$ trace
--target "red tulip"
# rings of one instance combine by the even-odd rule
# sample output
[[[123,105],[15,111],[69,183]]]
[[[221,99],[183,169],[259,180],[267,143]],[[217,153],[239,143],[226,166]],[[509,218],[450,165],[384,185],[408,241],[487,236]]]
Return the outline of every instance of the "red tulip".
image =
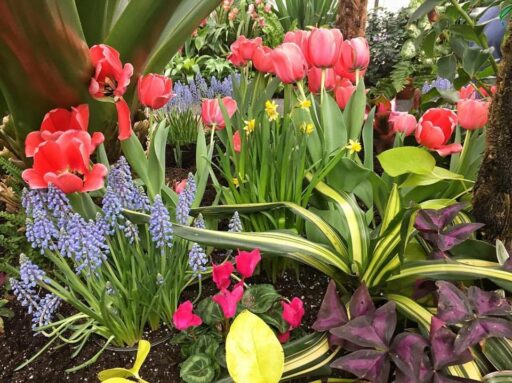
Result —
[[[459,91],[459,98],[462,99],[474,99],[476,96],[476,91],[474,87],[470,84],[461,88]]]
[[[188,300],[180,304],[176,310],[173,315],[173,322],[174,326],[177,330],[182,331],[186,330],[191,327],[195,327],[200,326],[202,322],[201,318],[197,315],[193,313],[193,306],[192,301]]]
[[[177,194],[180,194],[184,190],[187,185],[187,179],[184,179],[179,182],[175,182],[174,189]]]
[[[353,39],[343,41],[340,52],[339,60],[334,67],[336,74],[349,79],[354,82],[356,81],[356,72],[359,71],[359,75],[360,77],[364,76],[370,61],[369,45],[366,39],[362,37],[358,37]]]
[[[343,43],[343,36],[339,29],[314,28],[310,33],[307,44],[308,53],[307,55],[309,63],[313,66],[321,68],[329,68],[334,66],[338,60],[340,53],[341,44]]]
[[[236,66],[243,66],[247,64],[247,61],[252,60],[254,52],[258,47],[262,46],[262,40],[260,36],[254,39],[248,39],[242,34],[231,46],[231,53],[227,58]]]
[[[300,48],[309,66],[310,66],[308,52],[308,40],[310,35],[310,31],[298,30],[293,31],[286,32],[283,42],[286,43],[293,43],[297,44]]]
[[[308,70],[308,87],[311,93],[319,93],[321,89],[322,68],[313,67]],[[324,86],[326,90],[331,90],[335,88],[336,84],[336,76],[332,68],[327,68],[325,75],[325,81]]]
[[[288,323],[289,323],[292,329],[299,327],[301,323],[304,313],[303,302],[298,297],[294,297],[290,303],[281,302],[283,309],[283,319]]]
[[[204,99],[202,102],[202,120],[205,126],[215,128],[220,130],[225,128],[225,122],[220,108],[218,99]],[[237,102],[230,97],[225,97],[221,99],[230,119],[233,116],[237,109]]]
[[[274,63],[274,69],[276,74],[283,83],[293,83],[301,80],[306,76],[308,66],[305,58],[299,46],[294,43],[283,43],[272,51],[272,59]]]
[[[260,46],[255,49],[252,59],[255,69],[263,73],[274,73],[274,66],[272,60],[272,49],[268,47],[264,46]]]
[[[228,289],[223,289],[216,295],[212,297],[212,300],[218,304],[221,308],[223,312],[224,317],[228,319],[233,317],[236,313],[238,303],[242,298],[244,291],[243,286],[239,285],[234,287],[231,293]]]
[[[483,128],[487,124],[489,117],[489,102],[480,100],[466,99],[467,100],[462,100],[457,103],[457,110],[458,124],[463,128],[469,130],[474,130]]]
[[[343,78],[344,79],[339,79],[335,89],[335,95],[336,101],[340,108],[344,110],[356,88],[349,79]]]
[[[389,121],[392,125],[394,131],[403,133],[408,136],[415,130],[417,123],[415,116],[405,112],[391,112],[390,116]]]
[[[235,152],[240,153],[241,149],[241,140],[240,131],[236,131],[233,135],[233,147]]]
[[[287,343],[290,338],[291,332],[289,331],[284,332],[286,333],[279,333],[278,332],[277,337],[280,343],[285,344],[283,343]]]
[[[48,140],[39,145],[35,151],[33,167],[25,170],[22,174],[23,179],[28,183],[29,187],[34,189],[47,188],[50,183],[54,185],[66,193],[94,191],[103,187],[104,179],[107,173],[106,167],[101,164],[90,165],[90,157],[97,145],[103,142],[104,138],[101,133],[94,133],[92,137],[86,131],[70,130],[59,134],[55,140]]]
[[[445,108],[433,108],[426,111],[419,121],[416,129],[415,136],[418,143],[428,148],[428,149],[437,151],[442,157],[453,153],[461,152],[462,148],[460,144],[447,144],[451,137],[457,123],[457,115],[452,111]]]
[[[155,109],[159,109],[165,105],[172,97],[172,80],[166,76],[155,74],[147,74],[147,75],[139,77],[137,90],[139,101],[145,106]]]
[[[260,249],[255,249],[249,252],[247,251],[238,251],[238,255],[235,258],[237,271],[245,278],[248,278],[252,276],[256,267],[261,260]]]
[[[213,264],[212,269],[212,277],[214,282],[219,290],[228,288],[231,283],[231,275],[234,270],[234,265],[228,261],[219,265]]]
[[[35,131],[28,134],[25,141],[25,153],[27,157],[32,157],[34,154],[38,146],[45,141],[52,140],[56,140],[61,133],[65,131],[72,130],[87,131],[89,118],[89,108],[87,104],[82,104],[69,110],[62,108],[54,109],[48,112],[44,117],[39,131]]]
[[[122,97],[126,91],[127,86],[129,85],[130,79],[133,73],[133,67],[130,63],[123,65],[118,51],[109,46],[101,43],[90,48],[90,55],[92,63],[94,67],[94,74],[90,81],[89,90],[92,97],[99,99],[109,97],[113,98],[116,103],[116,109],[118,113],[119,127],[120,133],[118,139],[123,140],[127,139],[132,135],[130,111],[128,106]]]

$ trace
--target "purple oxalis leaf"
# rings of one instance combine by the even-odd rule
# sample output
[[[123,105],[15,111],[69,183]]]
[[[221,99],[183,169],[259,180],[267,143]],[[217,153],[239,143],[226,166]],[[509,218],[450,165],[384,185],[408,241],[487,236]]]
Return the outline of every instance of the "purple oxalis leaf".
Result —
[[[417,217],[414,225],[417,230],[421,232],[428,232],[432,233],[439,232],[450,223],[451,223],[458,213],[463,210],[466,205],[462,203],[458,203],[439,210],[429,209],[425,209],[418,211]]]
[[[437,317],[448,324],[456,324],[470,319],[473,317],[470,303],[466,297],[456,286],[449,282],[443,281],[437,281],[436,283],[439,295]]]
[[[490,292],[482,290],[475,286],[471,286],[468,291],[468,298],[476,313],[480,316],[504,316],[512,314],[512,307],[507,299],[496,292]]]
[[[336,284],[332,279],[328,286],[321,305],[317,318],[312,327],[316,331],[327,331],[333,328],[338,327],[348,322],[348,316],[345,307],[341,301],[336,290]]]
[[[396,328],[397,319],[396,308],[396,304],[393,302],[388,302],[377,309],[373,315],[373,326],[376,332],[382,340],[385,345],[390,345],[392,338]]]
[[[467,324],[460,329],[454,343],[454,352],[459,353],[478,343],[482,340],[492,337],[507,338],[512,339],[512,322],[501,318],[480,318],[472,320],[469,324]]]
[[[366,286],[363,281],[358,288],[354,293],[352,297],[349,305],[350,317],[351,319],[374,312],[375,308],[373,301]]]
[[[413,299],[417,300],[422,298],[436,291],[437,289],[436,284],[435,286],[435,281],[429,280],[423,280],[419,279],[415,281],[413,288]]]
[[[424,351],[429,345],[427,340],[419,334],[413,333],[403,333],[396,336],[390,350],[390,356],[397,367],[396,378],[396,383],[430,383],[432,376],[432,370],[429,359]]]
[[[390,364],[386,351],[366,350],[359,350],[338,359],[331,364],[330,367],[340,369],[351,373],[361,379],[364,379],[374,383],[387,383],[388,381],[390,369]]]
[[[469,238],[475,231],[483,227],[485,225],[478,223],[469,223],[463,224],[455,225],[451,227],[439,234],[435,243],[437,248],[442,251],[447,251],[451,249],[455,246],[463,242]]]
[[[430,341],[432,357],[432,363],[435,370],[440,370],[449,366],[467,363],[473,359],[471,354],[468,349],[461,353],[456,353],[454,349],[455,348],[454,343],[457,336],[451,330],[446,327],[444,322],[436,317],[432,317],[430,331]]]

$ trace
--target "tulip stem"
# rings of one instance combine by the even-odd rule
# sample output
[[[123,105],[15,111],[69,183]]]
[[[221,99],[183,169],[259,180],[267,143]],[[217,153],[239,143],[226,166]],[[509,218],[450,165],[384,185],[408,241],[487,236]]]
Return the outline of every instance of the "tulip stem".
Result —
[[[355,71],[355,83],[356,87],[358,86],[359,82],[360,69],[358,67]]]
[[[326,75],[326,68],[322,68],[321,75],[321,104],[323,104],[324,94],[325,85]]]
[[[466,136],[464,142],[457,169],[457,173],[461,174],[460,173],[461,169],[462,169],[465,158],[469,149],[468,149],[470,145],[473,131],[471,130],[467,130],[466,132]]]

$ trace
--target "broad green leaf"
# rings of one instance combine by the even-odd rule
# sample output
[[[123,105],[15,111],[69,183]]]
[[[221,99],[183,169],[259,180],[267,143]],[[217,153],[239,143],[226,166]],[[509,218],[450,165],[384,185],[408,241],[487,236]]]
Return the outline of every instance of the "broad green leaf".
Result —
[[[409,173],[418,174],[429,174],[434,170],[436,162],[434,157],[425,150],[417,147],[407,146],[390,149],[378,155],[378,159],[385,172],[391,176],[394,177]]]
[[[483,50],[479,48],[470,47],[470,48],[465,49],[462,60],[462,66],[465,71],[473,78],[481,69],[484,64],[488,59],[490,55],[489,49]]]
[[[448,170],[441,167],[436,166],[430,173],[426,174],[410,174],[404,182],[399,186],[404,187],[426,186],[434,184],[438,182],[446,180],[450,180],[454,181],[463,180],[463,176],[459,174],[451,172]]]
[[[126,140],[121,141],[121,146],[123,153],[131,167],[141,179],[148,188],[152,185],[150,181],[149,174],[148,160],[147,159],[146,154],[139,140],[135,134],[133,134]]]
[[[426,15],[428,13],[437,5],[443,3],[443,0],[425,0],[415,12],[411,15],[410,20],[411,23]]]
[[[98,373],[98,378],[101,382],[108,381],[109,381],[114,378],[122,378],[133,377],[133,373],[129,369],[121,368],[114,368],[110,369],[104,370]]]
[[[229,373],[235,383],[279,383],[284,369],[284,352],[280,343],[272,330],[264,321],[254,314],[246,310],[237,316],[232,324],[226,340],[226,359]]]
[[[166,126],[166,121],[164,120],[157,126],[151,141],[148,159],[148,172],[152,193],[159,194],[165,181],[165,171],[166,165],[165,154],[167,141],[167,137],[169,132],[169,126]],[[154,195],[150,196],[154,198]]]
[[[218,304],[213,301],[210,297],[208,297],[201,300],[197,306],[196,311],[197,315],[199,315],[205,324],[209,325],[213,325],[223,321],[224,317],[220,308]]]
[[[504,265],[505,263],[509,258],[510,257],[508,252],[505,246],[502,241],[498,240],[496,242],[496,254],[498,261],[500,265]]]
[[[347,144],[348,136],[348,129],[344,121],[343,115],[336,101],[324,90],[323,99],[323,103],[320,108],[322,128],[324,137],[324,155],[328,155],[334,151]]]
[[[348,139],[359,140],[360,138],[361,132],[365,118],[366,100],[366,92],[365,88],[364,81],[360,81],[355,91],[351,97],[343,113],[343,117],[345,124],[346,129],[348,133]]]
[[[245,291],[241,302],[243,306],[252,312],[258,314],[264,313],[268,311],[276,301],[280,300],[281,296],[275,289],[272,284],[259,284],[251,286]]]
[[[138,346],[138,348],[136,358],[133,366],[130,370],[133,374],[137,376],[140,370],[150,351],[151,346],[149,341],[144,340],[140,340]]]
[[[213,381],[215,375],[215,371],[212,360],[208,355],[204,354],[197,354],[191,356],[185,360],[181,366],[180,373],[180,377],[187,383],[209,383]]]
[[[446,78],[453,82],[456,74],[457,65],[457,61],[454,54],[450,54],[440,58],[437,63],[438,67],[438,73],[440,77]]]

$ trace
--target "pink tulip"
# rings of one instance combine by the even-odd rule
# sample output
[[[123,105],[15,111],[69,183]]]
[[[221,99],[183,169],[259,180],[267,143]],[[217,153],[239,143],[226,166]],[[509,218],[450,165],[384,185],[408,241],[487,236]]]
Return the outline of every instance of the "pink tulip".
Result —
[[[241,149],[241,140],[240,131],[236,131],[233,135],[233,147],[235,152],[240,153]]]
[[[309,66],[311,66],[309,62],[308,51],[308,40],[310,35],[310,31],[298,30],[293,31],[286,32],[283,42],[286,43],[293,43],[297,44],[300,48]]]
[[[261,260],[260,249],[255,249],[249,252],[245,251],[238,251],[238,255],[235,258],[237,271],[245,278],[248,278],[252,276],[256,267]]]
[[[172,91],[172,80],[166,76],[155,74],[147,74],[147,75],[139,77],[137,88],[138,98],[142,105],[149,107],[152,109],[160,109],[170,100],[173,94]]]
[[[308,53],[307,55],[309,63],[313,66],[321,68],[329,68],[334,66],[338,60],[340,53],[340,49],[343,42],[343,37],[339,29],[316,28],[312,30],[308,39],[307,46]]]
[[[462,146],[459,144],[447,144],[452,135],[457,123],[457,115],[452,111],[445,108],[433,108],[426,111],[419,121],[416,129],[415,136],[417,142],[431,150],[437,151],[442,156],[446,156],[455,153],[462,151]]]
[[[335,95],[336,101],[339,107],[344,110],[356,88],[349,79],[343,78],[344,79],[339,79],[335,89]]]
[[[225,123],[219,103],[219,99],[204,99],[202,102],[202,120],[205,126],[215,128],[221,130],[225,128]],[[230,97],[225,97],[221,99],[230,119],[233,116],[237,109],[237,102]]]
[[[321,89],[322,68],[312,67],[308,72],[308,87],[311,93],[319,93]],[[336,76],[332,68],[327,68],[325,75],[325,81],[324,86],[326,90],[331,90],[335,88],[336,84]]]
[[[281,302],[283,309],[283,319],[288,323],[289,323],[292,329],[299,327],[301,323],[304,313],[303,302],[298,297],[294,297],[290,303]]]
[[[476,95],[476,91],[474,87],[470,84],[461,88],[459,91],[459,98],[462,99],[475,99]]]
[[[244,291],[243,286],[239,285],[233,288],[231,292],[227,289],[223,289],[216,295],[212,297],[212,300],[218,304],[221,308],[223,312],[224,317],[228,319],[233,317],[236,313],[238,303],[242,298]]]
[[[231,53],[227,58],[236,66],[242,66],[246,65],[248,60],[252,60],[254,52],[258,47],[262,46],[262,40],[260,36],[254,39],[248,39],[242,35],[231,45]]]
[[[366,39],[362,37],[357,37],[357,38],[346,40],[342,43],[340,53],[339,59],[334,68],[336,73],[340,76],[345,77],[354,82],[356,81],[356,72],[359,71],[359,75],[360,77],[364,76],[370,61],[369,45]]]
[[[272,60],[272,49],[268,47],[264,46],[260,46],[255,49],[252,59],[254,67],[260,72],[265,73],[274,73],[274,66]]]
[[[193,303],[189,300],[179,305],[173,315],[173,322],[174,326],[177,330],[182,331],[186,330],[191,327],[195,327],[202,324],[201,318],[197,315],[193,314]]]
[[[469,130],[474,130],[483,128],[487,124],[489,117],[489,102],[485,101],[470,99],[465,99],[467,100],[462,100],[457,103],[457,110],[458,124],[463,128]]]
[[[417,123],[415,116],[405,112],[391,112],[390,119],[389,117],[389,122],[392,123],[393,131],[403,133],[408,137],[415,130]]]
[[[283,82],[289,84],[302,80],[306,75],[308,66],[305,58],[299,46],[294,43],[283,43],[272,51],[272,59],[274,63],[274,69],[277,76]]]
[[[230,286],[231,282],[231,275],[234,270],[234,265],[228,261],[219,265],[213,264],[212,269],[212,277],[214,282],[219,290],[226,289]]]
[[[187,179],[184,179],[179,182],[176,182],[174,188],[175,192],[178,194],[179,194],[184,191],[187,185]]]

